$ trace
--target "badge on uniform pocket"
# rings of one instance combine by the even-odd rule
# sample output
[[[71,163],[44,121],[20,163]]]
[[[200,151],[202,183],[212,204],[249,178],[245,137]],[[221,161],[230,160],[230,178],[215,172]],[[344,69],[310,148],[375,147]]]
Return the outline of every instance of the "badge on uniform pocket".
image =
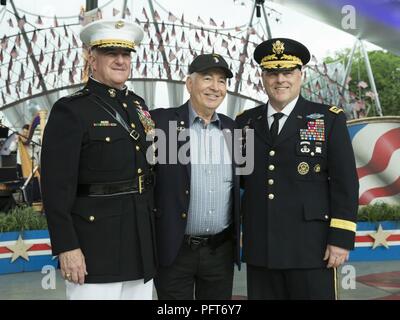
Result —
[[[305,162],[301,162],[301,164],[300,162],[297,168],[299,174],[302,175],[306,175],[309,171],[309,164]]]
[[[96,127],[113,127],[117,126],[117,124],[112,122],[109,122],[108,120],[105,120],[101,121],[97,123],[93,123],[93,126]]]
[[[311,151],[310,147],[311,143],[310,141],[301,141],[300,144],[300,153],[303,154],[309,154]]]
[[[314,141],[302,140],[297,143],[296,148],[296,152],[298,156],[317,157],[324,157],[325,155],[325,148],[324,143],[319,141]]]

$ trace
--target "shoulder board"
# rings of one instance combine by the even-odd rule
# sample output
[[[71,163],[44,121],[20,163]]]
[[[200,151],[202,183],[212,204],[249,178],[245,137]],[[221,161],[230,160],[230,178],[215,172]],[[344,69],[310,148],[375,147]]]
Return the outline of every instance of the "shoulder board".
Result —
[[[74,93],[73,93],[70,95],[63,97],[69,99],[74,99],[74,98],[86,96],[90,94],[89,90],[85,89],[83,89],[78,91]]]
[[[339,114],[341,112],[343,112],[343,109],[337,107],[337,106],[333,106],[329,108],[329,111],[334,112],[332,113]]]
[[[144,101],[144,99],[140,96],[136,94],[136,93],[131,90],[128,90],[129,95],[131,95],[135,97],[136,99]]]

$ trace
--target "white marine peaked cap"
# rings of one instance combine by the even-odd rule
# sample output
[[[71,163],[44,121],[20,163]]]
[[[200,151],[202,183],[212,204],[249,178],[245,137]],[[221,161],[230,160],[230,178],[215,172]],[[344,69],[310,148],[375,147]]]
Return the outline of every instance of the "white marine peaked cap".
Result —
[[[85,45],[91,47],[97,47],[101,48],[112,47],[125,48],[134,51],[136,46],[139,45],[144,35],[144,31],[138,24],[120,19],[102,19],[90,23],[83,27],[80,32],[80,38]]]

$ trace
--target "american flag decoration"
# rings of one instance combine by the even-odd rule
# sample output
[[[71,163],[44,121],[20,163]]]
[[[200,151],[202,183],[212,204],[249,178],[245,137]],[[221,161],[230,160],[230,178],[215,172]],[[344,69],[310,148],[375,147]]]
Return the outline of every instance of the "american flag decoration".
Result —
[[[204,25],[205,23],[201,17],[199,16],[198,16],[197,20],[198,21],[196,22]]]
[[[173,22],[177,21],[179,19],[175,16],[170,12],[169,11],[168,17],[168,21]]]
[[[161,21],[161,18],[159,14],[155,9],[154,12],[154,19],[157,21]]]
[[[184,14],[166,10],[157,6],[152,10],[147,6],[132,14],[131,20],[139,23],[145,31],[145,37],[134,59],[133,77],[181,81],[186,76],[189,63],[200,53],[218,53],[224,56],[237,76],[229,82],[229,90],[240,90],[240,93],[257,101],[266,101],[266,96],[259,78],[258,66],[251,57],[255,46],[263,40],[263,35],[256,26],[250,27],[245,25],[235,26],[230,21],[226,27],[225,21],[219,21],[213,17],[203,17],[199,15],[190,21],[185,21]],[[44,17],[36,15],[28,21],[25,15],[18,19],[9,12],[5,12],[4,21],[7,26],[24,28],[24,30],[14,30],[8,35],[0,36],[0,69],[1,73],[0,84],[1,99],[9,104],[32,95],[44,95],[47,91],[61,89],[74,84],[80,86],[85,79],[80,76],[85,65],[85,60],[82,54],[82,44],[78,36],[81,25],[85,23],[83,6],[81,6],[75,22],[53,15]],[[119,16],[123,11],[112,7],[103,8],[108,15]],[[322,96],[312,92],[314,99],[326,98],[325,82],[318,79],[323,92]],[[20,69],[31,76],[21,77]],[[25,31],[29,43],[21,36]],[[99,18],[103,13],[98,9],[96,14]],[[128,7],[126,7],[124,14],[130,15]],[[18,89],[18,98],[13,89]],[[39,70],[34,67],[35,59]],[[329,90],[334,91],[335,83]],[[19,72],[14,72],[16,64]],[[248,49],[243,51],[244,43]],[[19,69],[19,64],[23,64],[23,68]],[[343,95],[347,102],[347,95]]]
[[[15,273],[25,271],[35,271],[42,270],[43,265],[50,265],[54,267],[58,266],[58,260],[52,256],[51,247],[48,231],[46,230],[41,230],[39,231],[26,231],[22,233],[12,232],[0,233],[0,274]],[[19,242],[19,247],[23,250],[16,250],[16,246]]]
[[[380,201],[391,204],[400,204],[400,117],[372,117],[349,121],[349,131],[355,155],[358,176],[360,185],[359,194],[359,204],[364,205],[373,204]]]

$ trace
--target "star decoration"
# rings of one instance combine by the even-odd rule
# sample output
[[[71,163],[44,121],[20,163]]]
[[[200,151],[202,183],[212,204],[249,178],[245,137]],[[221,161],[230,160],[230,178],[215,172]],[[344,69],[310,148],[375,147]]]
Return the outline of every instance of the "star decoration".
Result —
[[[29,261],[28,250],[34,245],[27,245],[22,238],[21,233],[18,238],[18,239],[14,245],[7,246],[7,248],[13,252],[12,258],[11,259],[11,263],[12,263],[20,257],[21,257],[26,260]]]
[[[376,247],[381,245],[387,247],[385,248],[389,248],[389,246],[387,242],[387,238],[392,234],[388,232],[384,232],[381,224],[380,223],[377,232],[368,235],[374,238],[374,243],[372,249],[375,249]]]

